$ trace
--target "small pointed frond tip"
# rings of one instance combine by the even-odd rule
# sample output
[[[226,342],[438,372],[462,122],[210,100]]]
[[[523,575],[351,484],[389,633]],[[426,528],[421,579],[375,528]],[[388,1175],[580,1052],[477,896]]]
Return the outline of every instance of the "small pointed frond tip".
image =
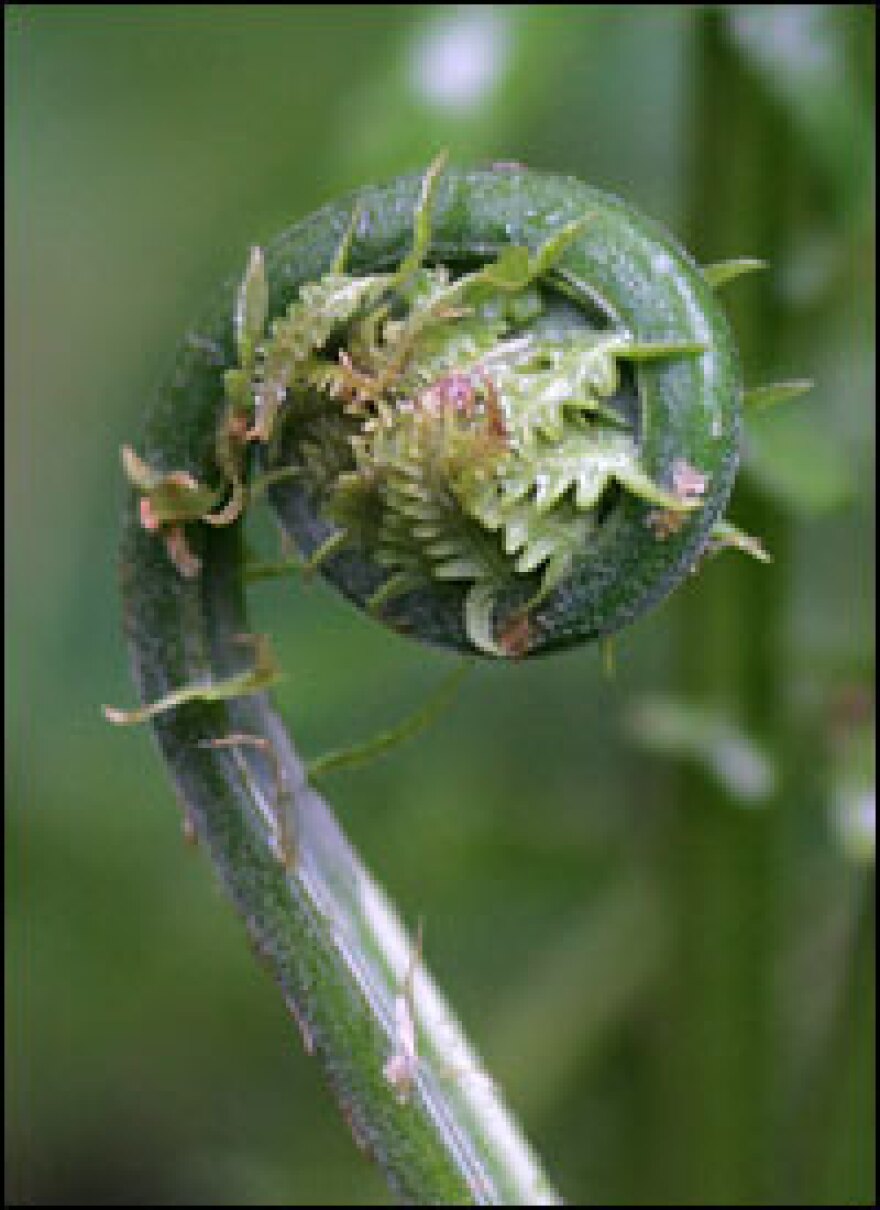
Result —
[[[234,328],[237,351],[243,363],[249,366],[253,359],[255,346],[263,334],[268,316],[269,298],[268,282],[262,249],[255,244],[251,249],[247,267],[237,293],[234,314]]]
[[[797,398],[812,390],[814,383],[810,380],[794,380],[792,381],[765,385],[746,390],[743,398],[744,406],[750,410],[762,410]]]
[[[130,446],[125,445],[121,447],[121,460],[124,472],[129,482],[135,487],[144,492],[150,491],[156,484],[160,477],[144,460],[140,458]]]
[[[350,252],[363,212],[360,204],[356,204],[353,208],[349,222],[343,234],[331,265],[330,274],[335,275],[340,275],[344,273]]]
[[[648,361],[679,357],[700,356],[709,351],[709,346],[699,342],[682,342],[670,341],[648,342],[633,341],[616,350],[616,356],[623,360],[640,361]]]
[[[746,533],[726,520],[721,520],[714,525],[711,532],[711,542],[717,549],[734,548],[765,564],[772,563],[772,557],[759,539]]]
[[[437,155],[428,168],[422,180],[420,195],[414,211],[413,230],[413,246],[411,251],[401,264],[396,275],[398,281],[404,281],[419,269],[429,250],[431,238],[431,215],[436,185],[448,161],[448,150],[443,150]]]
[[[141,723],[182,705],[193,702],[217,703],[262,692],[281,680],[281,673],[265,635],[239,636],[239,641],[248,643],[254,650],[254,662],[252,667],[222,680],[185,685],[173,690],[158,700],[135,709],[126,711],[112,706],[103,706],[103,715],[108,722],[118,725],[132,725]]]
[[[768,263],[758,258],[746,257],[741,257],[714,263],[704,266],[702,272],[712,289],[716,290],[744,275],[766,268]]]

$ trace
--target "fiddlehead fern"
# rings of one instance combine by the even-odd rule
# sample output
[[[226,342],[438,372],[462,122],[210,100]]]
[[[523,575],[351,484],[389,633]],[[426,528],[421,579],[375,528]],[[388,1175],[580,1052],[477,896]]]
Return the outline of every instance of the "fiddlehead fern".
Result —
[[[735,349],[712,287],[761,263],[737,260],[702,273],[666,234],[622,204],[577,183],[518,170],[441,174],[436,164],[425,178],[399,181],[322,212],[323,262],[268,330],[255,332],[263,351],[245,377],[256,384],[258,423],[273,431],[266,465],[296,472],[272,491],[282,523],[298,545],[344,593],[394,626],[426,640],[483,654],[523,656],[614,633],[673,589],[710,543],[739,545],[761,556],[760,547],[722,520],[738,459],[742,391]]]
[[[392,912],[313,789],[264,691],[278,673],[265,643],[247,644],[241,519],[250,502],[265,489],[282,527],[304,556],[356,603],[423,640],[483,655],[525,656],[614,633],[672,590],[712,542],[761,549],[722,519],[737,465],[742,393],[735,348],[708,279],[667,235],[625,205],[574,181],[513,169],[445,173],[439,160],[424,178],[404,178],[321,210],[251,257],[243,282],[224,290],[186,341],[148,419],[139,451],[123,453],[130,483],[121,560],[126,624],[143,710],[108,714],[115,722],[150,718],[186,809],[302,1028],[306,1045],[319,1053],[356,1137],[374,1152],[397,1192],[415,1201],[533,1203],[554,1198],[540,1170],[420,965]],[[744,262],[714,270],[718,283],[742,270]],[[406,1096],[388,1076],[406,1067]]]

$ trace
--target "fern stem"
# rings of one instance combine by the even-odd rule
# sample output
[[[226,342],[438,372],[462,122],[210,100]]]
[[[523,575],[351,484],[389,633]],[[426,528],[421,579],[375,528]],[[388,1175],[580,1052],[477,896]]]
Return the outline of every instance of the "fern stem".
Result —
[[[343,834],[326,803],[306,782],[303,766],[266,694],[218,702],[190,701],[151,722],[188,817],[244,921],[256,949],[277,980],[309,1052],[318,1056],[357,1143],[374,1156],[399,1198],[423,1204],[541,1204],[558,1200],[436,986],[420,964],[413,991],[420,1060],[412,1096],[401,1104],[382,1070],[395,1045],[395,1007],[413,950],[395,910]],[[199,578],[182,581],[159,543],[141,527],[134,492],[127,505],[121,560],[125,621],[135,675],[144,701],[156,700],[176,686],[221,679],[241,671],[252,658],[238,639],[248,628],[243,599],[244,563],[240,523],[223,530],[194,526],[191,542],[203,564]],[[154,453],[167,443],[169,457],[181,456],[186,432],[198,449],[198,429],[208,392],[195,373],[184,399],[170,386],[149,424]],[[248,736],[260,742],[229,744],[235,736]],[[466,1074],[451,1079],[443,1074],[451,1068]],[[175,408],[161,406],[175,394]],[[278,795],[279,770],[285,794]]]

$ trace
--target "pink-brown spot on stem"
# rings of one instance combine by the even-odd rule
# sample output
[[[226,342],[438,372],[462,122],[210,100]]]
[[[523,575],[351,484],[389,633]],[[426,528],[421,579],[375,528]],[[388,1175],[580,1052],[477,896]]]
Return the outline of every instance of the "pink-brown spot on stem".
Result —
[[[195,491],[199,490],[200,485],[189,472],[183,471],[173,471],[166,476],[166,484],[182,489],[184,491]]]
[[[704,495],[708,485],[709,477],[695,468],[683,459],[677,459],[673,465],[673,489],[682,501],[689,503],[699,501]]]
[[[158,532],[160,525],[160,521],[154,510],[151,502],[149,498],[145,496],[140,499],[139,510],[140,524],[145,531],[152,533]]]
[[[226,424],[226,433],[230,441],[234,443],[243,443],[249,439],[249,434],[255,431],[249,427],[248,418],[244,413],[234,412],[229,417]]]
[[[531,624],[528,613],[519,613],[510,618],[499,636],[498,642],[504,654],[510,658],[519,658],[525,655],[530,648],[532,639]]]
[[[183,527],[178,524],[169,529],[165,537],[166,549],[170,559],[181,576],[186,579],[192,579],[198,576],[201,569],[201,560],[193,553],[188,544]]]
[[[686,514],[672,509],[657,509],[649,511],[645,519],[646,523],[657,539],[663,541],[674,535],[680,531],[686,518]]]
[[[507,432],[503,414],[497,390],[494,384],[487,374],[483,372],[480,377],[484,387],[486,406],[486,412],[489,423],[489,430],[492,435],[503,439],[507,439]]]
[[[449,410],[468,416],[472,416],[476,395],[473,383],[469,375],[457,371],[436,380],[431,386],[424,391],[420,399],[421,405],[427,410],[439,413]]]

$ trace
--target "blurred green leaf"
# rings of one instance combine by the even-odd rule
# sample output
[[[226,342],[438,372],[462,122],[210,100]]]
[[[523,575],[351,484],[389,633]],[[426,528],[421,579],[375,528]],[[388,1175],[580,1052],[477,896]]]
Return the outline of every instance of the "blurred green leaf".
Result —
[[[736,5],[725,9],[726,27],[732,42],[777,101],[783,105],[794,130],[812,154],[823,173],[840,219],[861,220],[872,203],[874,151],[874,126],[868,90],[859,89],[847,43],[847,31],[856,21],[862,25],[862,36],[874,39],[872,6],[824,5],[781,5]]]
[[[779,404],[791,401],[805,394],[811,390],[814,384],[808,380],[793,381],[768,384],[746,390],[744,394],[744,406],[749,409],[762,409],[776,406]]]
[[[855,864],[872,866],[875,858],[876,810],[876,737],[873,716],[840,731],[836,738],[830,770],[830,798],[828,809],[831,831],[844,855]]]
[[[699,765],[736,801],[744,805],[759,805],[774,793],[778,781],[774,763],[765,751],[724,713],[712,707],[705,707],[666,697],[639,698],[626,715],[626,726],[632,738],[645,749],[661,755],[692,761]]]
[[[802,514],[819,514],[840,508],[852,500],[856,489],[855,468],[844,447],[833,440],[833,428],[826,432],[814,424],[807,410],[799,408],[790,411],[783,408],[756,411],[749,417],[744,465],[760,484],[787,506]]]

